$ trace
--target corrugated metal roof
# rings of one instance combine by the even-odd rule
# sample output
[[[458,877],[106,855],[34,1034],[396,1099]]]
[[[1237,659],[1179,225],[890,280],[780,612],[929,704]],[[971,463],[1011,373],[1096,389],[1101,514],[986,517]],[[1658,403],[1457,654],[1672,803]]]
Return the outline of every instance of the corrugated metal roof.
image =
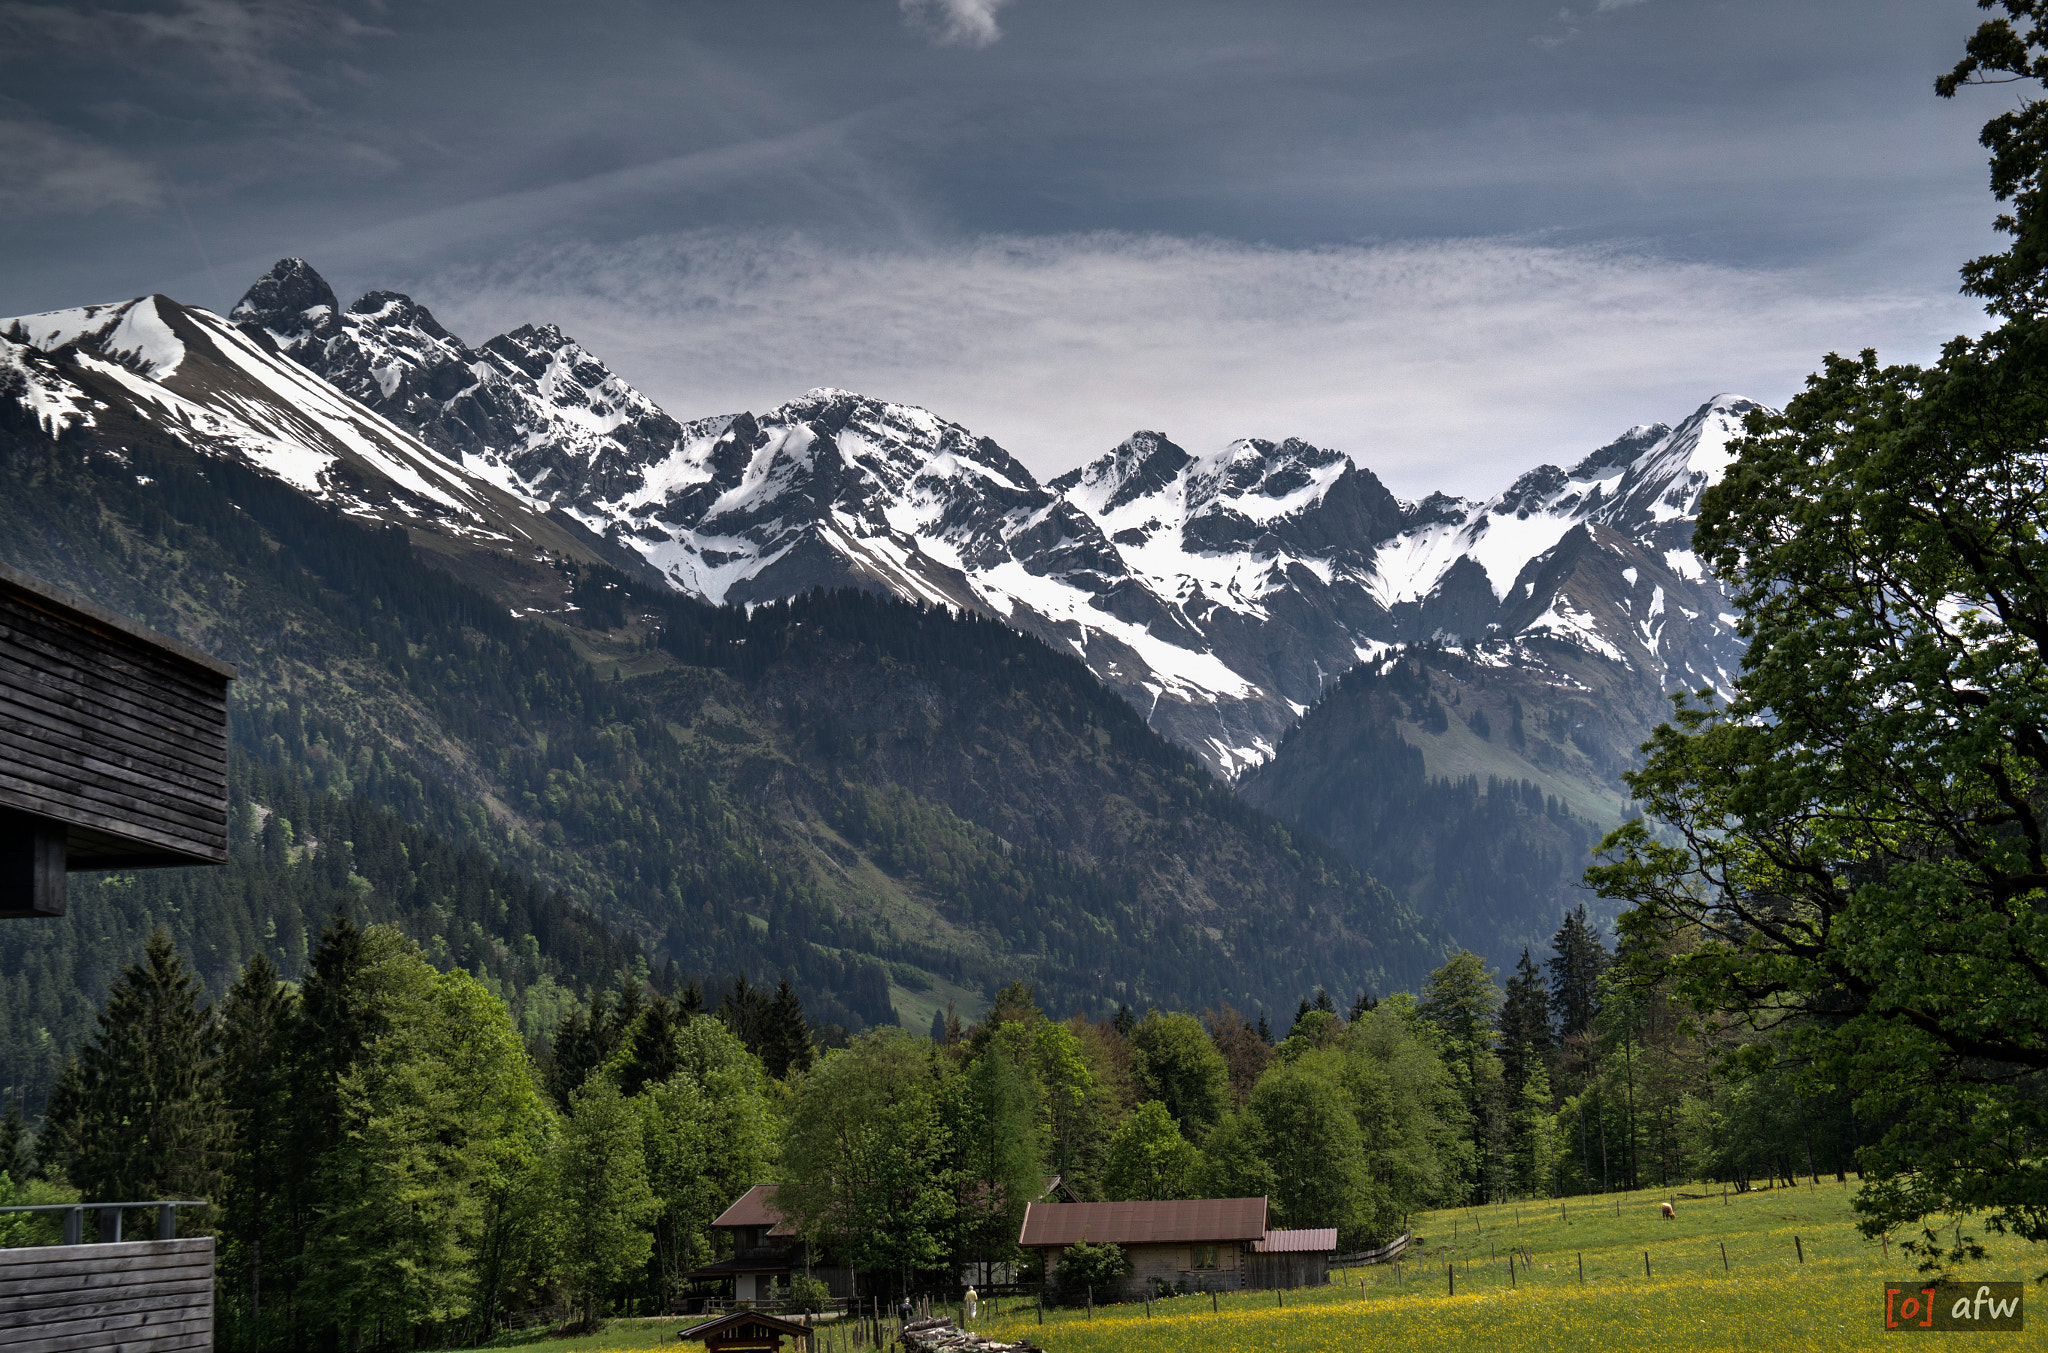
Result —
[[[711,1226],[732,1228],[756,1226],[770,1226],[769,1236],[794,1236],[794,1227],[788,1223],[775,1205],[778,1186],[771,1184],[753,1186],[713,1221]]]
[[[1321,1229],[1270,1230],[1253,1247],[1255,1253],[1335,1252],[1337,1242],[1337,1232],[1335,1228]]]
[[[1023,1246],[1067,1246],[1078,1242],[1127,1244],[1258,1241],[1266,1235],[1267,1198],[1257,1198],[1091,1203],[1032,1203],[1027,1207],[1019,1242]]]

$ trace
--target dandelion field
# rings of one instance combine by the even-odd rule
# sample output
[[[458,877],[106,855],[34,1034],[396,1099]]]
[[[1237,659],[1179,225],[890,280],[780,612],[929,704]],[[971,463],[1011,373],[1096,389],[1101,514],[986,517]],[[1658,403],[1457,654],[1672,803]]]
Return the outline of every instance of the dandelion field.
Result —
[[[1677,1203],[1676,1220],[1662,1220],[1658,1205],[1673,1194],[1655,1191],[1565,1201],[1563,1219],[1553,1202],[1441,1211],[1415,1219],[1416,1237],[1399,1276],[1389,1267],[1338,1271],[1325,1289],[1223,1295],[1214,1314],[1207,1295],[1154,1301],[1149,1317],[1141,1304],[1047,1313],[1041,1328],[1034,1308],[985,1314],[976,1328],[999,1338],[1028,1337],[1052,1353],[1109,1353],[1153,1348],[1165,1353],[1357,1353],[1384,1347],[1428,1353],[1518,1353],[1522,1350],[1764,1350],[1782,1353],[1874,1347],[1883,1336],[1884,1285],[1915,1276],[1912,1264],[1854,1231],[1849,1187],[1828,1183]],[[2048,1267],[2048,1247],[1990,1237],[1991,1258],[1967,1275],[1982,1280],[2030,1279]],[[2042,1346],[2044,1324],[2027,1333],[1980,1332],[1969,1342],[1972,1351]],[[1533,1253],[1533,1267],[1518,1264],[1511,1287],[1506,1254],[1518,1245]],[[1457,1295],[1448,1295],[1445,1264],[1457,1265]],[[2036,1307],[2035,1321],[2048,1321],[2048,1307]]]

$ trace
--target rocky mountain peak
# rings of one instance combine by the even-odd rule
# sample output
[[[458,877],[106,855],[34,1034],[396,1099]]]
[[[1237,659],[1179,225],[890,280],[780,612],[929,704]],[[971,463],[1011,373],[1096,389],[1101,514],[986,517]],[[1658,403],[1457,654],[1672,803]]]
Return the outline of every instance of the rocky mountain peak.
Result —
[[[283,258],[251,286],[229,311],[229,319],[235,323],[252,322],[266,329],[295,333],[308,328],[331,331],[338,325],[339,301],[327,281],[302,258]]]

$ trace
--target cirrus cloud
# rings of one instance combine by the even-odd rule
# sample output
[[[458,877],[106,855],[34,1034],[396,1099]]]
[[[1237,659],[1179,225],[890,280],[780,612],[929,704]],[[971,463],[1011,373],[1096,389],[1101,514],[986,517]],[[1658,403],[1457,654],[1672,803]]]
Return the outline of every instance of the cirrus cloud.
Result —
[[[401,280],[472,342],[523,322],[555,321],[681,418],[767,407],[822,384],[923,405],[999,441],[1044,475],[1096,456],[1136,428],[1158,428],[1195,451],[1241,436],[1295,436],[1347,451],[1402,493],[1491,491],[1534,463],[1574,459],[1634,423],[1681,418],[1712,394],[1731,389],[1774,404],[1793,394],[1824,351],[1876,345],[1895,358],[1925,358],[1950,334],[1979,327],[1979,311],[1958,297],[1853,289],[1818,275],[1678,261],[1612,247],[1561,247],[1497,238],[1287,249],[1157,235],[995,236],[924,248],[857,249],[794,233],[700,233],[519,251],[496,262]]]
[[[10,215],[35,217],[89,213],[110,208],[148,209],[159,204],[163,187],[154,169],[115,150],[36,119],[0,117],[0,210]]]

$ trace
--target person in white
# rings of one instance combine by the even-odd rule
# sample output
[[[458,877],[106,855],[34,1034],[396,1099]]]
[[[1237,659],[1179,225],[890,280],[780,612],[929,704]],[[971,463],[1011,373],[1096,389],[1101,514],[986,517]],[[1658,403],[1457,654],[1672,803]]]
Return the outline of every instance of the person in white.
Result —
[[[978,1296],[976,1290],[970,1285],[966,1290],[964,1299],[966,1320],[973,1320],[976,1316]]]

